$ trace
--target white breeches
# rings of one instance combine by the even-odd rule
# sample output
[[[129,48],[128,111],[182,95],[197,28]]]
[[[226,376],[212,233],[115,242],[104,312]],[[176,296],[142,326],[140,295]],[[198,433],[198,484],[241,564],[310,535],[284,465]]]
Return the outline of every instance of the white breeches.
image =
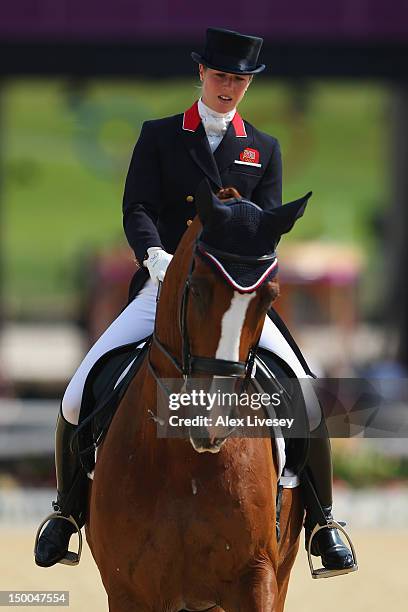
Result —
[[[62,400],[62,413],[66,420],[73,424],[78,424],[83,390],[87,376],[93,366],[102,355],[119,346],[141,340],[153,332],[156,308],[157,286],[149,279],[135,298],[119,315],[111,324],[91,348],[77,369],[67,387]],[[274,323],[266,316],[259,345],[270,350],[286,362],[291,368],[298,378],[304,379],[308,377],[296,355]],[[321,411],[313,391],[310,386],[310,397],[305,397],[311,430],[318,426],[321,420]],[[303,392],[306,386],[302,384]]]

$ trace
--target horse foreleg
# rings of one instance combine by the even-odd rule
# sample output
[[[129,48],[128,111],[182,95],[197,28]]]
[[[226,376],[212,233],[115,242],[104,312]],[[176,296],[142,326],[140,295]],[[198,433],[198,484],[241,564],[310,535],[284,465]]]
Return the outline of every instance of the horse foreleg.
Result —
[[[218,606],[214,606],[216,607],[212,607],[206,610],[201,611],[203,612],[227,612],[224,610],[225,609]],[[184,610],[180,610],[180,612],[189,612],[188,610],[182,609]]]
[[[265,560],[249,571],[242,577],[239,583],[238,588],[229,593],[221,601],[222,609],[231,612],[276,612],[278,604],[278,587],[275,572],[270,562]]]
[[[283,489],[282,509],[280,522],[281,530],[281,536],[279,544],[279,562],[278,567],[277,580],[279,587],[279,598],[276,612],[283,612],[285,605],[286,594],[288,589],[290,575],[299,547],[300,533],[301,535],[304,514],[302,500],[299,487],[294,489]]]
[[[152,612],[153,608],[137,600],[134,596],[134,594],[122,589],[116,589],[111,592],[108,595],[109,612]]]
[[[297,539],[296,543],[288,550],[287,555],[284,560],[279,567],[278,574],[279,594],[278,603],[276,607],[276,612],[283,612],[288,588],[290,575],[298,550],[299,544],[299,539]]]

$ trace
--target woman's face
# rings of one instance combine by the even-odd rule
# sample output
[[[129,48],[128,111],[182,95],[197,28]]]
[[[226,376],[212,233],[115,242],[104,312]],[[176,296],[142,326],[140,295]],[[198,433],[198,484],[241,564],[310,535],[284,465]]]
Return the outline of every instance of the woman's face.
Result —
[[[209,107],[217,112],[224,113],[231,111],[239,104],[251,80],[251,75],[237,75],[207,68],[201,64],[199,65],[200,77],[202,84],[202,101]]]

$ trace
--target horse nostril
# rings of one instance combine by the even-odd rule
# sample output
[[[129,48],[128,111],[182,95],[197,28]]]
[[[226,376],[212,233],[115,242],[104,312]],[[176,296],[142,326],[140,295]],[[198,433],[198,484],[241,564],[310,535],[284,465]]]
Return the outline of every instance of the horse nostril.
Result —
[[[210,435],[208,439],[211,445],[213,445],[216,441],[217,439],[215,435]]]
[[[217,454],[220,450],[223,444],[226,440],[226,438],[213,437],[211,440],[208,436],[203,438],[204,437],[197,437],[190,435],[190,442],[196,452],[202,453],[207,452]]]

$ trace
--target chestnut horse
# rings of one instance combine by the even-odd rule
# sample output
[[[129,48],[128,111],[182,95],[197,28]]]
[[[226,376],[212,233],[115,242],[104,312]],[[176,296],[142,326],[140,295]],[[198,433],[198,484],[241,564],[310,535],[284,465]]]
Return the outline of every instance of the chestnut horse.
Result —
[[[124,396],[99,451],[90,493],[87,538],[107,592],[110,612],[168,612],[213,610],[231,612],[276,612],[283,610],[290,573],[298,548],[303,518],[299,489],[284,489],[281,518],[281,537],[278,544],[276,534],[277,458],[270,438],[184,439],[158,438],[155,419],[158,393],[157,379],[187,377],[196,370],[208,375],[244,373],[248,359],[259,338],[267,311],[277,292],[277,283],[271,275],[274,248],[281,234],[289,230],[305,208],[308,197],[267,212],[239,197],[223,203],[214,196],[206,182],[200,185],[196,198],[198,215],[183,236],[166,274],[156,314],[155,333],[147,356]],[[203,256],[204,251],[219,262],[234,261],[256,271],[259,267],[264,276],[250,292],[238,292]],[[232,329],[235,341],[227,341]]]

